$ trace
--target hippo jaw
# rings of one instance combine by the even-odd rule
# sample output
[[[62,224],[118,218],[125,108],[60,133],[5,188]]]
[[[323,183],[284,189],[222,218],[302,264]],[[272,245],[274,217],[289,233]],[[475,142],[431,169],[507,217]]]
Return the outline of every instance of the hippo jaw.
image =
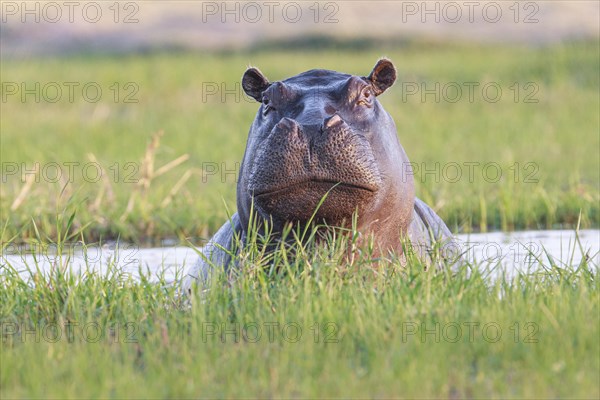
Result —
[[[248,194],[253,197],[257,210],[266,217],[271,218],[283,223],[288,222],[306,223],[314,215],[317,221],[340,226],[351,219],[352,214],[356,211],[361,212],[378,191],[382,181],[370,144],[364,136],[354,131],[336,114],[329,118],[320,126],[315,125],[303,126],[293,119],[283,118],[275,125],[253,161],[248,180]]]
[[[256,207],[261,214],[274,218],[281,222],[288,222],[304,224],[311,220],[314,214],[315,222],[323,222],[335,226],[342,226],[351,220],[352,213],[356,211],[360,213],[363,205],[368,203],[370,199],[374,196],[374,192],[370,189],[349,184],[327,181],[309,180],[277,191],[259,194],[254,196]],[[290,201],[290,199],[303,199],[300,201]],[[323,198],[323,203],[319,205]]]

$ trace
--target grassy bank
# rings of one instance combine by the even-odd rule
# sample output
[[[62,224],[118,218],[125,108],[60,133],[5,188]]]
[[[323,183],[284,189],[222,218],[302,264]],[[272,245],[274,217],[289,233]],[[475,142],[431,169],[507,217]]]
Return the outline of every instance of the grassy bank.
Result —
[[[567,227],[575,225],[581,212],[582,227],[599,226],[599,86],[597,71],[600,67],[597,43],[576,43],[544,48],[448,45],[417,45],[374,51],[339,50],[303,51],[268,50],[231,54],[205,54],[171,53],[124,56],[84,56],[67,59],[2,60],[2,182],[0,206],[3,222],[8,222],[3,241],[15,236],[17,241],[34,237],[35,229],[56,240],[55,220],[69,202],[69,209],[77,211],[72,228],[86,227],[87,241],[117,237],[138,242],[176,236],[197,238],[210,236],[226,219],[226,208],[235,209],[235,177],[244,149],[247,132],[258,106],[242,97],[239,80],[248,63],[257,66],[274,81],[316,67],[339,70],[365,76],[383,54],[395,61],[399,74],[399,82],[379,99],[396,121],[401,142],[415,166],[418,195],[433,206],[454,231]]]
[[[0,391],[1,398],[148,398],[237,397],[306,398],[323,397],[444,398],[596,398],[600,395],[598,347],[598,266],[585,262],[562,269],[548,261],[539,273],[492,281],[481,272],[464,270],[454,275],[425,268],[410,257],[406,269],[394,260],[373,265],[366,257],[345,263],[342,239],[312,252],[296,245],[291,251],[306,256],[292,257],[289,248],[282,248],[265,256],[258,238],[238,257],[245,269],[232,280],[218,273],[205,290],[196,292],[189,304],[171,285],[133,282],[116,269],[102,276],[92,275],[82,280],[56,273],[46,280],[37,278],[27,283],[8,267],[0,276],[0,321],[2,328]],[[65,264],[57,262],[57,272]]]

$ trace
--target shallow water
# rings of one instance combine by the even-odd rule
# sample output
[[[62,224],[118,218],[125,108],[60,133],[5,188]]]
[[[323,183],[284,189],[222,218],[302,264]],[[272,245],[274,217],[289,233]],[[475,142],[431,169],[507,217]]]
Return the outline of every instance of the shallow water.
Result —
[[[533,231],[480,233],[468,235],[457,235],[458,242],[466,260],[489,272],[491,278],[503,275],[511,277],[519,273],[532,273],[553,265],[563,268],[578,267],[584,258],[593,266],[600,266],[600,230],[580,230],[577,236],[574,230],[544,230],[542,231]]]
[[[503,274],[513,276],[519,272],[532,273],[552,263],[560,267],[577,266],[585,256],[595,266],[600,265],[600,230],[579,230],[579,240],[576,240],[575,232],[570,230],[550,230],[548,231],[528,231],[505,233],[501,232],[464,235],[457,235],[457,244],[456,251],[461,253],[466,260],[489,272],[492,279]],[[77,274],[92,272],[103,274],[109,273],[109,265],[114,265],[113,272],[119,272],[137,279],[142,275],[154,282],[162,280],[169,282],[176,281],[197,260],[198,255],[195,249],[187,247],[138,248],[131,245],[110,246],[106,245],[101,247],[88,246],[85,250],[81,248],[70,248],[60,256],[56,256],[56,248],[47,248],[25,254],[10,254],[6,252],[0,256],[0,273],[5,273],[9,269],[15,269],[25,280],[35,273],[47,274],[58,271],[69,271]]]

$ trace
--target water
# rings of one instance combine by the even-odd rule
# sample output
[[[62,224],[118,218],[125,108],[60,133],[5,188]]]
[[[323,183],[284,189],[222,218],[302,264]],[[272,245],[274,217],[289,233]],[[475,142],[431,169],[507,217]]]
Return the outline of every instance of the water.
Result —
[[[465,254],[465,258],[472,263],[489,272],[492,279],[499,276],[504,275],[510,278],[520,273],[532,273],[553,265],[563,268],[578,266],[585,257],[591,265],[600,266],[600,230],[580,230],[577,238],[574,230],[545,230],[543,231],[500,232],[465,235],[457,235],[460,248]]]
[[[579,232],[578,242],[574,231],[558,230],[548,231],[528,231],[505,233],[500,232],[480,234],[457,235],[458,251],[464,254],[465,259],[490,272],[491,279],[502,274],[513,276],[519,272],[533,272],[552,263],[561,267],[578,265],[585,256],[593,265],[600,266],[600,230],[584,230]],[[141,273],[154,283],[160,280],[173,283],[197,260],[198,255],[195,249],[187,247],[138,248],[131,245],[106,245],[101,247],[71,248],[66,251],[67,255],[57,256],[55,248],[37,249],[30,254],[12,254],[8,251],[0,256],[0,273],[5,273],[7,268],[14,268],[23,278],[28,279],[32,273],[47,274],[57,270],[80,274],[88,272],[107,274],[112,263],[116,270],[139,280]]]

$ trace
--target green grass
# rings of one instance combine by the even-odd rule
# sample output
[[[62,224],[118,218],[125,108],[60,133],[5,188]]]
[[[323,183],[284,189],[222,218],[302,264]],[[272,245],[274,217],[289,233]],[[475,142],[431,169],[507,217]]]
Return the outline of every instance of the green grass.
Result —
[[[402,268],[396,259],[373,264],[366,254],[349,263],[344,259],[347,238],[331,236],[326,246],[308,247],[295,243],[265,254],[262,237],[253,235],[239,257],[243,270],[231,277],[217,271],[206,288],[196,291],[191,300],[180,297],[177,288],[163,283],[135,282],[115,269],[102,276],[92,274],[85,279],[60,274],[60,267],[46,279],[23,280],[9,267],[0,274],[0,318],[3,334],[0,373],[1,398],[161,398],[224,397],[265,398],[366,397],[447,398],[596,398],[600,395],[598,347],[598,266],[586,262],[563,269],[549,262],[538,273],[493,281],[476,269],[464,269],[455,274],[426,269],[410,255],[408,266]]]
[[[375,50],[329,50],[296,52],[280,50],[227,54],[166,53],[124,56],[83,56],[64,59],[2,60],[2,82],[24,82],[29,88],[55,81],[64,88],[62,100],[53,104],[28,94],[24,103],[15,94],[2,103],[2,143],[3,183],[0,192],[1,217],[9,221],[7,233],[24,241],[34,236],[33,219],[40,230],[55,238],[52,222],[71,196],[80,203],[73,228],[89,225],[87,241],[118,237],[137,242],[173,237],[208,237],[226,220],[226,208],[235,209],[235,172],[243,155],[248,130],[258,106],[237,95],[210,95],[203,99],[203,84],[215,83],[229,90],[235,89],[247,64],[258,65],[271,80],[282,79],[318,66],[363,75],[368,73],[379,56],[386,55],[394,61],[400,74],[397,84],[379,99],[396,121],[400,138],[412,162],[419,166],[417,194],[433,206],[454,231],[573,227],[581,214],[582,227],[597,227],[600,221],[599,100],[598,96],[600,63],[597,42],[582,42],[541,48],[445,44],[413,45]],[[153,180],[144,188],[131,182],[145,178],[142,160],[154,132],[165,131],[158,147],[148,152],[156,169],[186,153],[190,158]],[[423,103],[419,95],[406,96],[402,85],[417,83],[433,88],[437,81],[442,86],[455,81],[464,91],[460,100],[454,103],[428,95]],[[97,82],[104,94],[96,104],[84,101],[80,90],[87,82]],[[480,88],[495,81],[503,91],[499,102],[486,102]],[[28,187],[20,172],[38,162],[43,169]],[[137,103],[123,103],[129,81],[138,85]],[[471,103],[464,82],[480,82]],[[64,82],[78,82],[72,103]],[[180,178],[184,180],[169,202],[165,200]],[[102,166],[106,179],[95,180],[97,164]],[[62,167],[62,179],[55,179],[54,161]],[[18,173],[9,176],[6,167],[17,163]],[[525,103],[525,97],[537,88],[533,103]],[[114,103],[114,83],[120,87],[118,103]],[[213,176],[208,168],[216,163],[221,169]],[[462,176],[456,180],[456,165],[461,167]],[[425,169],[437,169],[437,174],[423,174]],[[514,101],[516,82],[519,88],[518,102]],[[71,175],[67,163],[77,163]],[[472,180],[467,163],[474,163]],[[495,167],[503,174],[496,182]],[[14,201],[23,190],[22,201]]]

